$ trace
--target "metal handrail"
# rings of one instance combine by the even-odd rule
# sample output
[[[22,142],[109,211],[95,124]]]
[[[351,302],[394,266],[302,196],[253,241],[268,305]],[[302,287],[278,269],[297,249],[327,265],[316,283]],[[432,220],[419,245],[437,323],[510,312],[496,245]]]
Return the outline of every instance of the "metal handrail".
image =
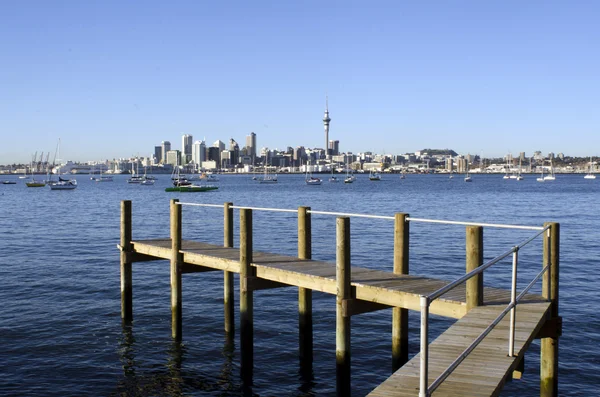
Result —
[[[550,267],[549,263],[540,271],[520,294],[516,296],[517,280],[518,252],[523,247],[548,230],[547,238],[550,238],[550,225],[536,229],[541,231],[533,236],[474,270],[429,295],[421,296],[421,344],[420,368],[421,372],[419,397],[428,397],[460,364],[481,342],[505,316],[509,311],[511,315],[509,333],[509,343],[508,352],[509,357],[514,357],[515,311],[517,304]],[[436,378],[432,384],[428,387],[428,347],[429,307],[433,301],[452,289],[510,255],[513,254],[511,301],[497,317],[450,365],[446,370]]]
[[[452,225],[475,226],[516,229],[529,230],[542,230],[544,227],[530,226],[499,224],[484,223],[472,222],[453,221],[443,220],[436,220],[423,218],[419,218],[407,217],[406,220],[408,221],[415,222],[432,223]]]
[[[527,230],[537,230],[542,232],[547,229],[543,227],[516,225],[468,222],[430,219],[407,217],[405,221],[410,222],[433,223],[451,225],[474,226],[501,228]],[[319,215],[343,216],[390,220],[395,220],[394,216],[338,212],[311,210],[306,211],[309,213]],[[297,209],[285,209],[261,207],[237,206],[230,206],[234,209],[250,209],[260,211],[283,212],[293,213],[297,212]],[[213,204],[177,202],[177,204],[182,205],[206,207],[215,207],[222,208],[224,205]],[[540,234],[533,236],[533,239]]]

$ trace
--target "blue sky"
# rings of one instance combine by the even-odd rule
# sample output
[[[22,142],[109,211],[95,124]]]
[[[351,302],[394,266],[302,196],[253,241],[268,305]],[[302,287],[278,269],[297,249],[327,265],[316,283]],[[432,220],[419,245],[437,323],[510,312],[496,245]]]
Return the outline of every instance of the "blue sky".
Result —
[[[258,146],[283,149],[287,146],[324,147],[322,118],[327,93],[331,119],[330,139],[339,139],[341,151],[403,153],[428,148],[452,148],[458,152],[497,156],[525,151],[528,155],[537,150],[583,156],[600,155],[600,51],[600,2],[588,1],[241,1],[19,1],[1,3],[0,45],[0,163],[27,162],[35,151],[53,152],[61,137],[61,158],[84,161],[152,154],[153,147],[168,139],[179,150],[183,133],[212,142],[233,138],[243,145],[249,132],[256,132]]]

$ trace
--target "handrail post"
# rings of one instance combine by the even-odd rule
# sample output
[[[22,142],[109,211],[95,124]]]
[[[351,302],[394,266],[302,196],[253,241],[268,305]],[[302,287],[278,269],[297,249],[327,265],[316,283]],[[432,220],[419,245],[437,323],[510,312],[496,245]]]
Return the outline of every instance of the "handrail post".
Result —
[[[308,288],[298,287],[298,294],[299,328],[299,354],[301,367],[304,373],[309,373],[312,365],[313,357],[313,329],[312,306],[312,290]],[[312,243],[311,220],[310,207],[298,207],[298,258],[308,260],[312,259]]]
[[[182,244],[182,208],[178,203],[179,199],[172,199],[170,203],[170,226],[171,248],[170,271],[171,293],[172,334],[173,338],[179,342],[182,338],[182,255],[180,252]]]
[[[132,213],[131,200],[122,200],[121,205],[120,245],[121,248],[120,259],[121,291],[121,317],[124,323],[129,323],[133,320],[132,297],[132,262],[130,258],[130,253],[132,250]]]
[[[544,240],[544,266],[549,266],[543,277],[542,295],[546,298],[551,301],[551,312],[550,319],[554,320],[558,318],[559,310],[559,263],[560,237],[560,227],[559,223],[545,223],[544,226],[550,226],[547,237]],[[559,347],[558,330],[556,330],[555,337],[547,337],[541,339],[540,375],[540,396],[545,397],[554,397],[558,396],[558,359]]]
[[[226,333],[231,334],[235,331],[235,327],[234,323],[235,319],[234,312],[235,312],[234,305],[234,273],[229,271],[224,271],[224,329]],[[227,201],[224,205],[224,247],[229,248],[233,248],[234,233],[233,226],[233,203]]]
[[[240,314],[240,339],[241,361],[241,370],[243,381],[248,385],[252,383],[253,367],[253,292],[249,285],[249,281],[255,276],[255,268],[251,266],[253,258],[252,214],[252,209],[240,209]]]
[[[408,319],[408,309],[394,307],[392,310],[392,371],[394,372],[404,365],[408,360],[408,332],[409,328]],[[394,223],[394,274],[398,274],[409,275],[409,222],[408,220],[409,214],[403,213],[396,213]]]
[[[511,303],[512,307],[510,313],[509,343],[509,348],[508,357],[514,357],[515,330],[516,310],[516,303],[517,276],[518,256],[518,247],[514,247],[513,255],[512,272],[511,297]]]
[[[338,396],[351,396],[350,367],[351,356],[350,343],[350,329],[351,317],[345,313],[344,306],[351,297],[351,271],[350,248],[350,218],[346,217],[339,217],[336,221],[336,277],[337,285],[336,308],[336,390]]]
[[[420,382],[419,397],[429,397],[428,386],[428,324],[429,308],[430,302],[428,296],[420,296],[421,316],[420,339]]]
[[[483,264],[483,227],[479,226],[466,226],[466,274],[474,270]],[[483,305],[484,298],[483,283],[483,272],[472,277],[466,281],[466,300],[467,310],[470,310],[471,308]]]

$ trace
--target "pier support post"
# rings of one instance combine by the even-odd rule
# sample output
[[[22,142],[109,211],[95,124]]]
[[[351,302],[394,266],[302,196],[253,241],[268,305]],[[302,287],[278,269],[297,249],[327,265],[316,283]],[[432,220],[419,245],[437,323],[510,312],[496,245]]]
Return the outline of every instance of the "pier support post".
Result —
[[[544,273],[543,280],[542,295],[546,298],[551,300],[551,319],[558,318],[559,312],[559,256],[560,234],[560,227],[559,223],[545,223],[544,226],[550,226],[549,232],[549,237],[544,238],[544,242],[543,246],[544,252],[544,266],[549,265],[549,272]],[[546,337],[541,339],[540,376],[540,397],[554,397],[558,396],[558,363],[559,343],[558,334],[561,333],[557,330],[555,337]]]
[[[121,294],[121,317],[124,323],[129,323],[133,320],[132,297],[132,263],[130,259],[130,253],[132,250],[131,239],[132,241],[132,220],[131,201],[127,200],[122,200],[121,205],[120,245],[121,250],[120,255]]]
[[[392,315],[392,371],[395,372],[408,361],[408,332],[409,328],[408,321],[408,309],[394,307]],[[395,213],[394,238],[394,268],[393,270],[395,274],[409,274],[409,229],[408,214],[402,213]]]
[[[253,370],[253,292],[249,285],[249,279],[255,277],[255,268],[251,267],[253,246],[252,229],[252,209],[241,209],[240,212],[240,313],[240,338],[241,360],[241,371],[243,380],[248,387],[252,382]]]
[[[226,333],[233,334],[235,328],[234,323],[235,319],[234,314],[234,272],[224,271],[224,329]],[[231,248],[233,247],[233,203],[227,201],[224,205],[224,247]]]
[[[170,203],[170,226],[171,248],[170,270],[171,292],[172,331],[172,337],[177,341],[181,341],[182,337],[182,254],[180,253],[182,242],[182,212],[181,205],[178,204],[179,199],[172,199]]]
[[[299,287],[298,292],[299,328],[299,355],[302,372],[310,372],[313,359],[313,330],[312,307],[312,289]],[[311,259],[312,252],[311,239],[311,216],[309,212],[310,207],[299,207],[298,212],[298,257],[301,259]]]
[[[474,270],[483,264],[483,227],[479,226],[466,226],[466,274]],[[466,302],[467,310],[470,310],[471,308],[483,305],[484,292],[483,289],[483,274],[481,273],[466,281]]]
[[[336,221],[336,278],[337,284],[336,307],[336,391],[338,396],[351,396],[351,390],[350,373],[351,353],[350,336],[351,316],[345,316],[343,308],[347,300],[352,299],[351,286],[350,234],[350,219],[347,217],[339,217]]]

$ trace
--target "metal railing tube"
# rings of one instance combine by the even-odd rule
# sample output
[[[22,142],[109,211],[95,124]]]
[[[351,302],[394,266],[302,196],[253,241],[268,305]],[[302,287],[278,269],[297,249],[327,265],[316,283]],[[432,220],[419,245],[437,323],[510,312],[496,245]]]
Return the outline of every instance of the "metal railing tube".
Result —
[[[521,243],[516,247],[521,248],[523,247],[535,239],[542,234],[547,230],[549,230],[550,226],[546,226],[539,232],[529,238]]]
[[[519,302],[524,295],[530,290],[545,272],[549,270],[550,265],[546,265],[536,276],[521,293],[517,296],[516,301]]]
[[[551,278],[552,280],[551,267],[551,260],[552,262],[551,255],[552,250],[551,231],[549,227],[548,229],[546,239],[547,239],[546,250],[547,248],[547,253],[546,257],[547,259],[547,263],[545,264],[548,269],[547,285],[548,297],[548,301],[551,302],[552,300],[552,292],[551,294],[552,288],[552,283]]]
[[[429,397],[428,384],[428,323],[430,299],[426,296],[421,296],[420,299],[421,313],[420,346],[420,384],[419,397]]]
[[[518,255],[519,247],[514,247],[513,255],[512,272],[511,300],[510,324],[509,333],[509,344],[508,357],[514,357],[514,349],[516,310],[516,299],[517,277]]]
[[[312,214],[327,215],[338,216],[357,217],[377,219],[394,220],[395,220],[395,216],[383,216],[379,215],[361,214],[348,213],[336,212],[323,211],[309,210],[311,211],[307,211]]]
[[[441,296],[472,277],[484,271],[491,266],[503,259],[509,256],[513,252],[514,248],[511,249],[487,262],[481,266],[466,274],[460,278],[445,286],[439,289],[428,296],[431,301],[435,300]]]
[[[543,227],[535,226],[508,225],[504,224],[492,224],[476,222],[463,222],[459,221],[437,220],[422,218],[408,217],[406,221],[416,222],[429,223],[433,223],[451,225],[476,226],[490,227],[501,228],[516,229],[527,230],[543,230]]]
[[[439,375],[437,379],[433,382],[429,388],[428,392],[433,393],[439,386],[466,358],[481,342],[495,327],[506,315],[509,311],[511,307],[510,303],[497,317],[459,356],[443,373]]]

